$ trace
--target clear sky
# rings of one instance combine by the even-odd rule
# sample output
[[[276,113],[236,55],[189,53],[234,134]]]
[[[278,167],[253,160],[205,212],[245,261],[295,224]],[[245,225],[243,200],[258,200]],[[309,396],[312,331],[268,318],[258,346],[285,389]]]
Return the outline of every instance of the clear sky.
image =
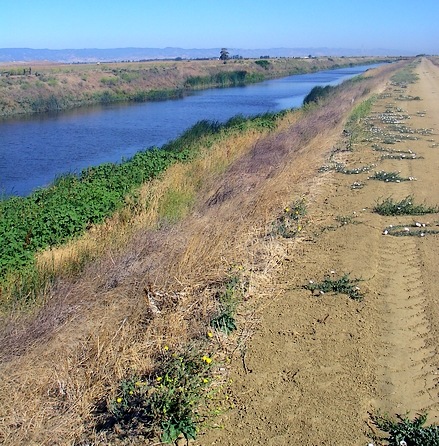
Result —
[[[381,48],[410,52],[439,54],[439,0],[0,0],[0,48],[18,48],[23,47],[41,49],[150,47],[213,48],[222,47],[248,49],[259,49],[281,47],[298,47],[315,48],[319,47],[368,49]]]

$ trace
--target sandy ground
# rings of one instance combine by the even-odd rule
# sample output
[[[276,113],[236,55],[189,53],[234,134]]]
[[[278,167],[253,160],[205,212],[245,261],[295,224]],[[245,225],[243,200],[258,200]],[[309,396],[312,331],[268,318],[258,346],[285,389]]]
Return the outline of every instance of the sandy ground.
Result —
[[[372,151],[372,141],[357,144],[354,151],[338,153],[336,158],[351,168],[375,164],[371,172],[353,175],[331,172],[319,174],[311,184],[307,196],[309,220],[302,237],[294,242],[270,293],[272,298],[259,309],[261,321],[256,333],[248,344],[244,362],[235,361],[232,376],[234,383],[232,387],[236,407],[218,420],[221,427],[199,437],[198,445],[367,445],[373,438],[374,427],[368,415],[378,409],[393,414],[428,412],[430,422],[439,422],[439,401],[438,392],[439,358],[437,354],[439,334],[439,285],[436,277],[439,260],[439,236],[427,234],[423,237],[395,237],[382,234],[387,225],[410,225],[416,222],[434,225],[438,223],[438,213],[422,216],[383,217],[371,212],[377,200],[391,196],[398,200],[412,194],[415,201],[434,205],[439,204],[439,68],[424,59],[416,70],[420,80],[404,89],[391,85],[374,105],[371,123],[376,127],[390,129],[380,121],[379,114],[391,109],[417,138],[386,146],[389,150],[411,150],[418,155],[417,159],[380,159],[382,152]],[[362,280],[359,285],[366,298],[361,302],[330,293],[314,296],[302,286],[311,280],[320,281],[326,275],[340,276],[345,273]],[[402,177],[415,177],[416,181],[393,183],[369,180],[367,176],[378,170],[401,171]],[[402,95],[420,96],[421,100],[397,100]],[[354,182],[365,183],[362,189],[351,188]],[[433,129],[430,134],[420,129]]]

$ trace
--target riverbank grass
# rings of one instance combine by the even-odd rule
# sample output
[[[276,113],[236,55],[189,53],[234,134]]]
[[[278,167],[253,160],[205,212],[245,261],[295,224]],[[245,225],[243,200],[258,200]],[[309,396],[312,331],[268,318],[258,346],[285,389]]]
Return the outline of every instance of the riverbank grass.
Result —
[[[201,188],[207,169],[214,175],[222,171],[255,137],[275,128],[284,116],[285,112],[257,116],[250,118],[237,117],[224,124],[213,122],[201,121],[184,133],[181,137],[159,149],[154,148],[138,153],[132,158],[120,164],[109,163],[84,170],[79,176],[70,175],[59,178],[50,188],[38,190],[26,198],[14,197],[0,201],[0,244],[6,247],[0,254],[0,281],[2,305],[37,302],[39,291],[47,286],[59,275],[66,277],[77,274],[90,259],[96,258],[103,249],[99,247],[115,227],[122,228],[119,238],[124,239],[124,234],[133,221],[141,215],[152,225],[173,223],[186,215],[194,201],[195,192]],[[163,173],[175,165],[165,189],[159,187]],[[82,237],[91,231],[99,243],[86,242]],[[63,260],[56,254],[62,245],[67,246]],[[222,144],[228,148],[222,151],[218,148]]]

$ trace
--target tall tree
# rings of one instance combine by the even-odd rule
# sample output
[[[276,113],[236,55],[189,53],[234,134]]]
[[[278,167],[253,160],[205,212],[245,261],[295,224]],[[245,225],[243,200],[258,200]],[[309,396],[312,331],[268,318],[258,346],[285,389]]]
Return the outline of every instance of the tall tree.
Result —
[[[223,60],[225,63],[229,58],[229,51],[228,53],[227,48],[222,48],[220,52],[220,60]]]

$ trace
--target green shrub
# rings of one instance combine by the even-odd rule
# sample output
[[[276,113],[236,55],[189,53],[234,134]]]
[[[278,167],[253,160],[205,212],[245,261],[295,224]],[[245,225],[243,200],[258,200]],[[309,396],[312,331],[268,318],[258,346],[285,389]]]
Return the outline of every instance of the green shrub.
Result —
[[[267,70],[269,68],[270,64],[271,63],[267,60],[263,59],[259,60],[256,60],[255,63],[261,67]]]
[[[261,81],[265,78],[262,73],[249,73],[244,70],[237,70],[239,71],[223,72],[216,73],[209,76],[192,76],[187,78],[185,82],[185,87],[193,89],[200,88],[240,86]]]

